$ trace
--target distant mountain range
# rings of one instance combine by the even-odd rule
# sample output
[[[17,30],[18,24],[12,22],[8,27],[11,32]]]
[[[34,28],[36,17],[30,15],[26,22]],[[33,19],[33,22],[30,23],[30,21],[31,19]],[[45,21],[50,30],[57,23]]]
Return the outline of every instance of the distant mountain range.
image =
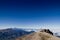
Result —
[[[0,30],[0,40],[15,40],[15,38],[22,37],[20,36],[27,35],[34,32],[35,31],[26,31],[22,29],[14,28],[10,28],[6,29]]]
[[[55,34],[54,32],[54,36],[59,37],[60,39],[60,32],[56,32]]]

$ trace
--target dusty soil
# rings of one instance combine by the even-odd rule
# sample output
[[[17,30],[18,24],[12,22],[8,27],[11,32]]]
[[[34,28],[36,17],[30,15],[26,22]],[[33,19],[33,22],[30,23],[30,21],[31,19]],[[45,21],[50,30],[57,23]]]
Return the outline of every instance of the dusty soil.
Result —
[[[60,38],[56,37],[44,32],[34,32],[34,33],[27,35],[17,38],[16,40],[60,40]]]

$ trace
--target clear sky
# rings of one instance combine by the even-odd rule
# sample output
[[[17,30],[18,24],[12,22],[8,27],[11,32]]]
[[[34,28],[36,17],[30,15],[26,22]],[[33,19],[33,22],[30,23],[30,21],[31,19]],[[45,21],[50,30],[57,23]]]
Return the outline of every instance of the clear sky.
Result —
[[[34,27],[32,28],[36,27],[34,28],[44,27],[48,27],[49,29],[49,27],[53,28],[51,27],[57,28],[55,27],[60,28],[60,0],[0,0],[0,28],[4,28],[13,27]]]

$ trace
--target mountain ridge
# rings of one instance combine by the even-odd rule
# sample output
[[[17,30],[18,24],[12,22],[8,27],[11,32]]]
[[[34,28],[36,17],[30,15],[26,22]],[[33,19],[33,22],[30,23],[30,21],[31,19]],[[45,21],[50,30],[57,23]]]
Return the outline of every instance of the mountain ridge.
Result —
[[[16,29],[18,28],[12,29],[14,28],[10,28],[6,29],[0,30],[0,40],[15,40],[15,38],[21,37],[21,36],[30,34],[31,33],[35,31],[31,31],[29,32],[22,29]]]
[[[29,35],[23,36],[19,38],[15,39],[18,40],[60,40],[60,38],[54,36],[45,32],[36,32],[34,33],[33,33]]]

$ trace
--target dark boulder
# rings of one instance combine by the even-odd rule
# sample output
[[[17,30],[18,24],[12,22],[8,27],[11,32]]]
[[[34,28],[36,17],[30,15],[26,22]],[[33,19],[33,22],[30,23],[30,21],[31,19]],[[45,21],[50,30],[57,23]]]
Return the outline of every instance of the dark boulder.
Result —
[[[45,32],[50,34],[53,35],[53,31],[52,33],[49,29],[43,29],[39,32]]]

